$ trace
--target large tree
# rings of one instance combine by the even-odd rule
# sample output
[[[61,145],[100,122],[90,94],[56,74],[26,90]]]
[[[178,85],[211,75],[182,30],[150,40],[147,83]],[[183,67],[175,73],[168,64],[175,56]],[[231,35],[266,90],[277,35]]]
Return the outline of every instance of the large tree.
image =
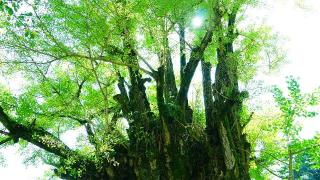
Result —
[[[48,1],[23,1],[19,3],[8,1],[0,1],[2,10],[1,23],[2,28],[0,41],[3,55],[1,63],[6,65],[1,69],[7,72],[20,72],[28,83],[19,93],[14,95],[2,88],[1,94],[0,121],[3,126],[1,133],[1,144],[10,144],[19,142],[23,145],[30,143],[42,149],[37,154],[47,163],[55,167],[54,173],[62,178],[79,179],[250,179],[248,174],[250,149],[243,130],[250,116],[243,113],[242,104],[248,93],[239,89],[239,82],[247,82],[254,74],[264,45],[268,44],[269,35],[267,29],[248,26],[237,28],[245,8],[256,3],[252,0],[181,0],[177,1],[163,0],[83,0],[73,1],[52,0]],[[202,97],[199,101],[204,105],[191,106],[188,93],[195,73],[202,75]],[[82,136],[76,148],[70,148],[60,138],[61,134],[71,129],[80,129]],[[197,14],[203,18],[203,26],[196,29],[190,25],[191,19]],[[269,68],[277,62],[269,61]],[[200,63],[202,69],[196,70]],[[270,55],[277,56],[277,52]]]

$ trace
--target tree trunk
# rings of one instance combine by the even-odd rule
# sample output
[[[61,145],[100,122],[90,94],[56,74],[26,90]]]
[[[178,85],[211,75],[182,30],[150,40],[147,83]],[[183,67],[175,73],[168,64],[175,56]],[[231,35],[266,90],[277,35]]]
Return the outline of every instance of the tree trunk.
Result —
[[[293,180],[294,179],[293,170],[293,154],[289,145],[288,150],[289,161],[288,168],[289,166],[288,170],[289,168],[289,173],[288,180]]]
[[[116,144],[113,152],[104,156],[97,154],[93,157],[80,155],[66,146],[51,134],[43,130],[18,124],[13,121],[0,109],[0,121],[11,133],[15,132],[16,138],[22,138],[60,157],[56,174],[63,178],[72,179],[142,179],[184,180],[225,179],[236,180],[241,179],[248,180],[250,146],[242,132],[243,128],[240,123],[240,113],[245,92],[240,92],[238,88],[237,60],[233,58],[233,41],[236,36],[234,28],[236,10],[230,14],[226,34],[222,33],[225,27],[221,21],[224,17],[220,13],[219,5],[214,5],[215,10],[214,19],[214,28],[208,29],[198,46],[191,49],[190,60],[186,63],[184,26],[180,26],[180,48],[181,54],[180,85],[178,90],[175,77],[167,38],[163,54],[165,61],[152,75],[156,83],[156,110],[152,110],[146,91],[145,83],[149,79],[143,77],[139,70],[134,66],[139,66],[138,57],[134,48],[134,40],[129,28],[123,30],[124,61],[132,65],[127,68],[129,76],[127,80],[129,84],[125,84],[125,78],[119,73],[118,85],[119,93],[113,97],[121,109],[122,116],[129,121],[128,135],[128,141],[121,144]],[[202,81],[206,123],[206,129],[203,130],[195,125],[194,121],[193,112],[188,103],[188,93],[192,79],[200,61],[202,66]],[[204,52],[214,36],[218,42],[216,50],[218,63],[216,67],[214,84],[211,77],[211,64],[204,59]],[[49,142],[43,141],[38,135],[46,137]],[[57,149],[51,148],[52,144],[57,145]]]

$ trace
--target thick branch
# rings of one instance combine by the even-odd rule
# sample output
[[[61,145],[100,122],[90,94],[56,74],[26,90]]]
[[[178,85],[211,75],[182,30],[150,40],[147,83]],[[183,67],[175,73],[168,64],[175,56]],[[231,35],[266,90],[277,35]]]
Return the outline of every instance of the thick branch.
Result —
[[[9,131],[11,136],[15,141],[19,138],[21,138],[45,150],[61,157],[66,158],[71,155],[75,155],[75,152],[73,151],[59,139],[50,133],[40,128],[33,127],[29,127],[18,123],[15,121],[11,120],[1,107],[0,108],[0,121]]]
[[[229,16],[228,22],[227,37],[218,32],[224,30],[223,23],[223,16],[219,9],[215,9],[214,14],[215,12],[215,18],[214,25],[217,30],[218,34],[218,46],[216,50],[217,52],[218,63],[216,67],[215,82],[215,91],[220,92],[215,95],[216,100],[223,101],[231,97],[235,97],[235,96],[238,91],[238,84],[237,69],[238,63],[237,65],[237,60],[230,56],[233,52],[233,42],[236,37],[234,30],[235,23],[237,10],[238,8],[234,7],[233,12]]]
[[[212,114],[211,116],[213,105],[213,96],[212,89],[211,70],[211,66],[210,62],[205,62],[202,58],[201,62],[202,72],[202,79],[203,93],[205,109],[206,119],[207,128],[211,129],[212,125]]]
[[[184,69],[186,65],[186,51],[185,34],[185,28],[183,24],[179,24],[179,34],[180,50],[180,78],[182,79]]]
[[[84,126],[88,135],[88,139],[91,144],[97,149],[97,144],[95,140],[95,136],[90,124],[89,120],[85,119],[84,119],[70,115],[63,114],[59,114],[59,112],[42,113],[34,112],[36,114],[41,116],[52,117],[68,118],[76,121],[80,124]]]
[[[115,95],[113,98],[120,104],[121,108],[122,111],[124,115],[128,118],[129,111],[129,99],[127,91],[125,85],[125,81],[124,79],[118,71],[118,87],[120,91],[120,94]]]
[[[191,56],[189,61],[184,69],[179,91],[178,96],[178,103],[181,105],[185,104],[186,100],[187,100],[187,96],[190,85],[197,66],[199,62],[203,56],[205,50],[208,45],[212,40],[212,36],[213,34],[212,30],[208,30],[204,37],[203,38],[199,46],[198,46],[191,51]]]
[[[165,37],[164,57],[165,61],[165,69],[164,75],[165,79],[164,89],[165,97],[167,101],[173,101],[175,98],[177,94],[177,89],[176,85],[174,72],[173,67],[172,59],[171,57],[171,53],[169,49],[169,42],[168,37]]]
[[[98,145],[95,138],[95,135],[92,129],[90,124],[88,122],[86,125],[85,123],[85,128],[88,135],[88,139],[90,143],[94,146],[96,150],[98,149]]]

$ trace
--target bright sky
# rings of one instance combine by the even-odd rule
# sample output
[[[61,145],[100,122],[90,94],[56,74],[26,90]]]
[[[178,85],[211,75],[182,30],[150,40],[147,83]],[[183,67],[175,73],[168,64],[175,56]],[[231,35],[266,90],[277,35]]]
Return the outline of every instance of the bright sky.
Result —
[[[320,0],[269,0],[268,7],[253,13],[264,18],[265,23],[271,26],[274,31],[279,33],[280,37],[284,37],[286,40],[283,45],[284,49],[287,49],[287,62],[281,67],[279,72],[272,75],[265,76],[261,76],[260,79],[264,80],[267,84],[272,85],[276,84],[284,89],[285,89],[285,77],[291,75],[298,78],[302,89],[305,92],[311,91],[320,86],[320,81],[319,76],[320,58],[318,42],[320,41],[320,24],[319,20],[320,14]],[[310,119],[306,119],[303,121],[304,127],[300,135],[305,138],[311,138],[317,131],[320,132],[320,116]]]
[[[305,0],[305,4],[302,8],[297,5],[302,5],[301,0],[266,0],[267,4],[260,9],[250,12],[252,20],[255,21],[258,19],[264,19],[264,22],[272,27],[274,31],[279,33],[279,35],[288,39],[281,46],[288,50],[287,55],[288,62],[283,65],[278,73],[271,76],[261,76],[258,78],[263,80],[268,84],[275,84],[284,86],[285,76],[292,75],[300,78],[301,87],[305,91],[311,90],[320,86],[320,56],[319,51],[320,33],[320,23],[319,19],[320,15],[320,0]],[[0,149],[0,153],[7,158],[7,167],[0,167],[1,179],[5,179],[16,180],[16,179],[33,180],[42,177],[45,170],[50,167],[43,165],[38,165],[37,167],[31,166],[26,167],[22,162],[23,161],[18,152],[16,147],[8,147],[10,148]],[[320,131],[320,117],[319,117],[305,121],[305,126],[302,133],[303,137],[307,138],[311,137],[316,131]],[[76,137],[71,134],[75,133],[68,133],[63,140],[69,143],[70,145],[75,141]],[[14,84],[7,82],[13,90],[18,90],[19,84],[16,79],[16,84]],[[193,20],[192,24],[195,26],[200,26],[198,17]]]

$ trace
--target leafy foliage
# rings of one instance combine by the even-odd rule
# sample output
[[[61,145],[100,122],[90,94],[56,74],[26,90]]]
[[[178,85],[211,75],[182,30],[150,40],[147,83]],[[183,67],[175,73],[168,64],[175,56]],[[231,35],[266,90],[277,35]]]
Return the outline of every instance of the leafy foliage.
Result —
[[[282,178],[287,178],[294,171],[298,172],[303,164],[302,159],[307,157],[312,163],[316,164],[319,160],[318,151],[319,153],[319,135],[311,139],[303,139],[299,136],[302,128],[301,121],[305,121],[305,119],[298,120],[299,117],[308,118],[314,117],[318,114],[309,107],[318,105],[319,97],[319,90],[317,89],[311,93],[302,93],[298,81],[291,76],[287,78],[287,96],[279,87],[274,87],[272,91],[276,103],[281,112],[272,115],[271,112],[267,112],[267,116],[256,116],[249,126],[250,130],[247,130],[250,134],[249,138],[256,150],[255,157],[256,157],[255,162],[256,166],[253,166],[251,171],[253,177],[261,178],[261,176],[267,176],[268,173]],[[290,173],[290,156],[293,160],[292,165],[293,169]],[[297,178],[303,175],[300,173],[295,173],[294,177]],[[319,167],[309,165],[309,168],[317,168]]]
[[[241,19],[236,15],[245,11],[245,6],[253,6],[258,2],[254,0],[210,0],[206,1],[190,0],[173,1],[167,0],[135,0],[131,1],[105,0],[89,0],[67,1],[62,0],[36,1],[0,1],[1,15],[0,19],[1,29],[0,35],[2,72],[9,75],[20,71],[27,83],[17,95],[4,88],[0,88],[0,120],[3,125],[1,140],[6,145],[19,142],[26,155],[26,163],[35,163],[40,160],[54,167],[54,174],[67,179],[113,179],[144,178],[159,179],[178,179],[211,177],[214,179],[222,176],[226,179],[248,178],[249,145],[242,130],[252,117],[242,103],[249,93],[239,90],[238,81],[247,83],[256,73],[265,53],[277,50],[274,46],[277,37],[272,34],[269,28],[251,26],[243,29],[237,28]],[[274,88],[275,98],[283,114],[274,123],[260,123],[261,128],[280,129],[289,138],[298,142],[297,135],[300,129],[293,122],[294,118],[300,116],[316,116],[315,112],[306,110],[304,105],[314,105],[318,103],[318,93],[302,95],[298,85],[294,80],[289,80],[290,97],[286,98],[280,89]],[[202,88],[196,87],[194,101],[189,101],[189,88],[193,77],[201,72],[196,68],[200,62],[207,66],[206,73],[202,70]],[[259,143],[251,134],[248,138],[257,146],[268,144],[268,153],[281,155],[285,154],[284,150],[276,151],[270,139],[262,139]],[[79,132],[76,144],[70,148],[61,137],[71,131]],[[275,68],[283,59],[282,53],[275,53],[268,60],[268,68]],[[203,26],[195,29],[190,23],[195,14],[203,18]],[[260,158],[266,160],[268,165],[274,162],[261,152]],[[252,173],[257,173],[262,169],[258,164]],[[211,67],[216,69],[216,77],[212,78]],[[29,147],[30,142],[40,148]],[[176,72],[176,68],[180,68],[180,76]]]

